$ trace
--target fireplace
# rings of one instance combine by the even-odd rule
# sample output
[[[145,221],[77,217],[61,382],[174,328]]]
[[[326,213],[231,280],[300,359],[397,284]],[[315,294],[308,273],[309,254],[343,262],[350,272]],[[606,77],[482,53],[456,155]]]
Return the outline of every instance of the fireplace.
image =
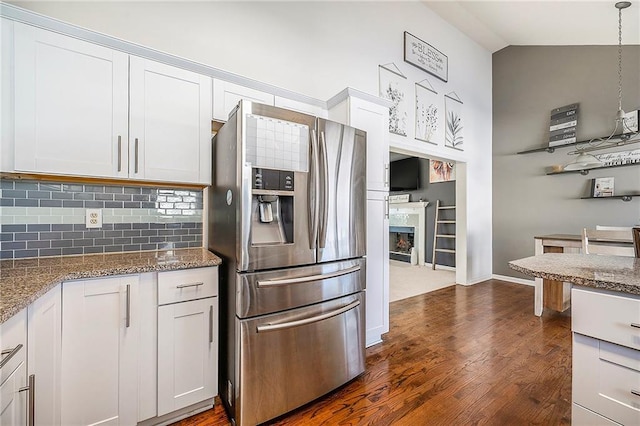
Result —
[[[411,262],[411,250],[414,246],[415,227],[407,226],[389,226],[389,255],[390,259],[407,262]]]

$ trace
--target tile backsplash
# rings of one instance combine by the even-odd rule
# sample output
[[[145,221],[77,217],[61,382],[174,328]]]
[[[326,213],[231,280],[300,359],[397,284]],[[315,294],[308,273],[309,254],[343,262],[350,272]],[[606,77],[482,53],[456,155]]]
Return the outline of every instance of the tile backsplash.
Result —
[[[76,184],[0,179],[0,259],[64,255],[196,247],[202,246],[202,190],[85,184]],[[87,208],[102,209],[103,227],[89,229],[85,228],[85,212]]]

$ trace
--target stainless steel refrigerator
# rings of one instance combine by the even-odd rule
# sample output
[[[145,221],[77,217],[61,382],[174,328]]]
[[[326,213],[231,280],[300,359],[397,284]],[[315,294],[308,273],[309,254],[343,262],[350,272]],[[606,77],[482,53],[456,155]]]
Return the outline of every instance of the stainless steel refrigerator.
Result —
[[[366,134],[361,130],[305,114],[242,100],[213,139],[213,183],[209,190],[208,246],[224,260],[220,272],[220,337],[220,395],[232,420],[239,426],[258,424],[279,416],[321,396],[361,374],[365,366],[365,326]]]

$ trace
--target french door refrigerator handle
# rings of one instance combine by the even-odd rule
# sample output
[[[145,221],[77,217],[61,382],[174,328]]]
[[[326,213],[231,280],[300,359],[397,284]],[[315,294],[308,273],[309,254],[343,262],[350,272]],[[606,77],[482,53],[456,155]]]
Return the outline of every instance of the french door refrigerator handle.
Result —
[[[352,309],[360,305],[360,301],[356,299],[356,301],[330,312],[316,316],[299,320],[283,323],[261,325],[257,326],[257,333],[264,332],[281,330],[309,324],[317,322],[339,315]]]
[[[284,279],[280,279],[260,281],[257,282],[257,287],[259,288],[279,286],[293,284],[315,281],[319,280],[332,278],[352,273],[361,270],[360,264],[352,267],[325,274],[320,274],[301,277],[297,277]]]
[[[319,186],[320,185],[318,176],[319,170],[319,156],[318,141],[316,132],[313,128],[311,131],[311,170],[309,182],[308,200],[309,202],[309,232],[310,248],[312,249],[316,248],[316,242],[318,233],[319,219],[319,204],[318,200]]]
[[[320,161],[322,165],[321,169],[322,179],[322,184],[321,195],[322,205],[321,210],[322,214],[320,222],[318,248],[324,248],[326,244],[328,210],[328,188],[329,184],[328,177],[328,162],[326,142],[324,131],[320,131]]]

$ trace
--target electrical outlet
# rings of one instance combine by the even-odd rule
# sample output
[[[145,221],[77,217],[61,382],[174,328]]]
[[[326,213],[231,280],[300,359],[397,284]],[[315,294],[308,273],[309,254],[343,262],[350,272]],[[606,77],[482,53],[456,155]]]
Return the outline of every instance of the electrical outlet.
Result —
[[[102,228],[102,209],[86,209],[86,228]]]

